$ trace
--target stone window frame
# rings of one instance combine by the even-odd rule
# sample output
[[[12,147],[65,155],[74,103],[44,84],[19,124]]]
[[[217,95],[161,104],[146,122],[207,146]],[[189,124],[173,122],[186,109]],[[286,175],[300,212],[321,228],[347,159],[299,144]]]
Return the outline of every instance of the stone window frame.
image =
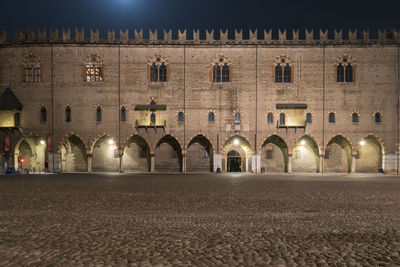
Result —
[[[101,123],[103,120],[103,105],[101,104],[96,104],[94,107],[94,108],[96,111],[95,116],[96,114],[95,120],[96,118],[96,123]],[[99,116],[99,110],[100,112],[100,117]],[[99,117],[100,119],[99,121]]]
[[[123,103],[120,106],[120,117],[121,115],[120,119],[121,123],[127,123],[128,121],[128,108],[127,104]],[[123,107],[125,110],[125,119],[123,122],[122,117],[123,119],[122,115],[122,111]]]
[[[232,82],[232,65],[233,65],[230,59],[224,55],[223,54],[219,54],[211,60],[210,67],[210,82],[217,84]],[[223,71],[224,66],[226,66],[230,69],[228,69],[228,74],[229,76],[227,80],[224,80],[224,76]],[[215,76],[216,71],[220,72],[220,79],[218,82]],[[218,67],[219,69],[217,70],[214,68]]]
[[[64,109],[65,111],[65,118],[64,122],[67,123],[71,123],[72,121],[72,108],[70,104],[67,104]],[[69,112],[69,116],[68,114]]]
[[[383,115],[382,111],[378,110],[376,110],[372,113],[373,121],[375,124],[381,124],[383,120]],[[379,113],[380,115],[380,120],[378,123],[376,120],[376,114]]]
[[[42,82],[41,58],[33,54],[28,54],[30,55],[25,56],[22,63],[23,67],[23,78],[24,83],[38,83]]]
[[[169,62],[166,57],[160,54],[156,54],[154,55],[149,57],[148,60],[147,66],[148,72],[148,81],[151,83],[165,83],[169,82],[170,78],[170,69]],[[165,79],[166,80],[162,79],[161,80],[160,69],[163,64],[165,66],[166,76],[165,74]],[[152,78],[152,68],[155,67],[157,71],[157,78],[155,79]]]
[[[314,116],[313,112],[309,111],[311,110],[306,110],[305,115],[305,121],[307,124],[311,124],[313,122],[313,118]],[[311,121],[309,123],[307,119],[308,119],[307,116],[309,113],[311,117]]]
[[[216,119],[216,111],[211,109],[207,111],[207,121],[210,123],[215,123]],[[213,115],[213,120],[210,120],[210,116],[211,112]]]
[[[336,111],[332,110],[330,110],[330,112],[329,110],[327,114],[328,118],[328,123],[331,124],[335,124],[337,120]],[[335,114],[332,116],[334,116],[333,119],[334,119],[332,123],[329,119],[331,113]]]
[[[184,123],[185,119],[185,114],[184,110],[181,109],[176,112],[177,120],[178,123]],[[183,117],[182,116],[182,120],[180,120],[180,115],[181,113]]]
[[[274,122],[275,117],[276,115],[274,111],[272,110],[267,110],[265,114],[267,117],[267,124],[273,124]],[[269,121],[269,114],[273,115],[272,116],[272,121]]]
[[[100,55],[96,54],[91,54],[85,58],[83,62],[83,70],[82,77],[83,75],[83,80],[88,83],[97,83],[104,82],[104,61],[102,57]]]
[[[39,119],[41,124],[46,124],[48,121],[48,109],[46,105],[45,104],[41,104],[39,110]],[[45,111],[45,120],[43,120],[43,111]]]
[[[360,121],[360,114],[357,110],[353,110],[350,114],[352,124],[358,124]],[[356,118],[356,121],[354,121],[354,118]],[[353,116],[356,115],[356,117]]]
[[[274,58],[272,66],[273,68],[272,72],[273,74],[273,82],[276,84],[290,84],[294,83],[294,60],[290,57],[286,55],[283,54],[279,56],[275,58]],[[278,77],[276,75],[278,64],[282,67],[282,79],[281,81],[277,81]],[[290,68],[290,81],[285,81],[285,67],[287,66],[291,67]],[[281,65],[284,62],[285,66]]]
[[[337,58],[335,63],[334,66],[334,78],[336,83],[347,84],[351,84],[356,82],[356,75],[357,63],[353,56],[347,54],[343,54],[343,55]],[[352,69],[352,81],[347,81],[346,74],[348,64],[349,65],[350,65]],[[339,76],[338,69],[340,64],[343,68],[343,81],[339,81]]]
[[[241,124],[242,122],[242,115],[240,110],[234,110],[232,114],[233,114],[234,123],[237,124]],[[237,113],[239,116],[239,120],[237,120]]]

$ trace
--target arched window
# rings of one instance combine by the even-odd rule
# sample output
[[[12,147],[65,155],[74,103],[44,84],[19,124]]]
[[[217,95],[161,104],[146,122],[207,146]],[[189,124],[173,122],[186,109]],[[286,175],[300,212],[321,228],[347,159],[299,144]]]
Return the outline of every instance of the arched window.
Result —
[[[45,123],[47,120],[47,109],[44,107],[42,107],[40,111],[40,121],[41,123]]]
[[[286,83],[290,83],[291,81],[291,68],[289,64],[286,64],[284,68],[284,82]]]
[[[337,82],[344,82],[344,69],[342,64],[340,62],[337,67]]]
[[[286,118],[285,113],[280,113],[280,125],[285,125],[286,120],[285,116]]]
[[[354,76],[355,64],[356,64],[354,58],[348,55],[344,55],[340,57],[339,57],[336,62],[336,81],[339,82],[354,82],[355,78]]]
[[[126,110],[125,106],[122,106],[121,111],[121,122],[126,122]]]
[[[156,115],[153,111],[150,116],[150,120],[151,124],[155,124],[156,122]]]
[[[348,82],[353,82],[353,69],[350,63],[346,66],[345,75],[345,81]]]
[[[382,118],[381,113],[380,112],[376,112],[375,115],[375,121],[376,123],[380,123]]]
[[[67,122],[71,122],[71,110],[70,106],[67,106],[65,110],[65,117],[66,115],[65,120]]]
[[[14,121],[15,127],[20,127],[20,113],[15,113],[14,116]]]
[[[330,112],[329,115],[329,123],[334,123],[335,121],[335,113],[334,112]]]
[[[240,123],[241,121],[240,116],[240,112],[235,112],[235,123]]]
[[[97,122],[101,122],[102,120],[102,109],[99,105],[96,109],[96,120]]]
[[[184,114],[181,110],[178,114],[178,122],[183,122],[184,120]]]
[[[151,57],[149,61],[150,71],[150,82],[167,82],[167,73],[168,69],[167,67],[168,63],[165,58],[160,55],[156,55],[152,57]]]
[[[273,123],[273,113],[271,112],[269,112],[267,116],[268,118],[267,119],[268,123]]]
[[[282,83],[283,81],[283,74],[282,67],[279,62],[275,67],[275,82],[278,83]]]
[[[208,115],[208,121],[210,122],[214,122],[215,120],[215,116],[214,112],[209,112]]]
[[[96,55],[92,54],[94,55],[91,55],[85,59],[86,77],[86,81],[89,82],[99,82],[103,81],[103,65],[104,65],[103,61],[100,56]]]
[[[228,59],[223,56],[219,56],[213,60],[212,65],[212,81],[215,82],[230,82],[231,79],[230,74],[231,70],[230,69],[230,63]]]
[[[358,123],[358,119],[359,121],[358,117],[358,113],[354,112],[352,115],[352,122],[354,123]]]
[[[307,123],[311,123],[312,121],[312,114],[308,112],[306,115],[306,121]]]
[[[23,63],[25,70],[25,82],[28,83],[33,83],[40,82],[41,80],[41,71],[40,60],[41,59],[36,56],[31,54],[31,55],[26,56]]]

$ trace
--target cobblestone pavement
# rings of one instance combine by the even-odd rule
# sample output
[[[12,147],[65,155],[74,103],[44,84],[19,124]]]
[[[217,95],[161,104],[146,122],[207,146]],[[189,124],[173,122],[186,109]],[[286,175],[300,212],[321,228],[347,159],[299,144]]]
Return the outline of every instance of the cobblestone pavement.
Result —
[[[27,264],[53,266],[63,265],[80,266],[102,265],[163,266],[194,265],[198,266],[223,265],[227,266],[244,265],[315,265],[319,266],[334,265],[385,265],[398,266],[400,262],[400,178],[383,175],[341,175],[337,176],[297,175],[258,175],[244,174],[190,175],[65,174],[56,175],[0,176],[0,266],[8,265],[23,266]]]

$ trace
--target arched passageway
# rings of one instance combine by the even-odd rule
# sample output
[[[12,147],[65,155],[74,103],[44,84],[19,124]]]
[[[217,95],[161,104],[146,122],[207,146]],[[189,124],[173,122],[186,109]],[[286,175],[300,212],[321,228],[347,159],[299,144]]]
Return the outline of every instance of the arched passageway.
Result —
[[[159,141],[156,147],[155,152],[155,172],[182,172],[182,151],[181,147],[179,143],[175,138],[170,135],[166,135]]]
[[[252,152],[251,147],[248,141],[244,138],[240,136],[233,136],[226,141],[223,147],[222,152],[223,157],[222,162],[223,171],[232,171],[232,168],[240,163],[240,166],[237,166],[236,171],[247,172],[251,171],[252,167],[251,165],[252,161]],[[236,156],[232,156],[234,152]],[[238,159],[240,156],[240,160]]]
[[[325,150],[324,165],[324,172],[329,173],[351,173],[351,160],[352,156],[351,153],[352,151],[350,142],[345,138],[343,136],[337,135],[329,141]]]
[[[312,137],[305,135],[298,140],[294,145],[293,152],[293,162],[292,168],[293,172],[302,172],[313,173],[320,172],[320,158],[319,147],[316,141]]]
[[[276,135],[272,135],[264,141],[260,152],[260,156],[261,168],[266,172],[287,172],[288,156],[288,148],[286,142],[280,137]]]
[[[361,173],[377,173],[381,168],[383,171],[383,147],[379,141],[375,136],[369,135],[361,140],[359,143],[358,150],[356,158],[356,172]]]
[[[119,160],[118,149],[116,145],[114,140],[108,136],[103,136],[98,139],[95,143],[93,147],[92,172],[119,172]]]
[[[25,137],[20,140],[17,144],[15,148],[15,154],[14,158],[15,168],[24,170],[26,169],[32,172],[40,172],[45,170],[46,154],[46,144],[44,140],[39,137]]]
[[[197,135],[197,136],[193,138],[190,142],[188,146],[186,158],[186,168],[187,172],[213,172],[213,148],[210,142],[205,136],[201,135]]]
[[[123,172],[150,172],[150,166],[151,162],[150,157],[150,150],[148,145],[146,141],[141,137],[137,135],[134,135],[127,141],[124,147],[124,151],[122,160]]]
[[[72,135],[64,140],[60,150],[61,154],[61,172],[86,172],[87,170],[88,162],[86,152],[86,148],[83,142],[78,136]]]

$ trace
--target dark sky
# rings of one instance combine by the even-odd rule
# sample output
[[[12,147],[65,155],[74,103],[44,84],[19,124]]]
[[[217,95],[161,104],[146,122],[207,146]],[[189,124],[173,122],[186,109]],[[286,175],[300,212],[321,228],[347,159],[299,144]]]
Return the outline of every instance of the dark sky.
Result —
[[[106,29],[112,28],[118,29],[153,28],[193,29],[228,28],[260,29],[265,28],[297,28],[301,29],[308,28],[368,28],[374,30],[381,28],[400,28],[400,12],[394,1],[383,0],[379,1],[323,0],[318,1],[302,0],[278,0],[273,1],[265,0],[109,0],[4,0],[0,17],[0,29],[6,29],[12,33],[16,29],[34,29],[55,27],[62,28],[74,27],[99,28],[101,32],[101,36],[105,36]]]

